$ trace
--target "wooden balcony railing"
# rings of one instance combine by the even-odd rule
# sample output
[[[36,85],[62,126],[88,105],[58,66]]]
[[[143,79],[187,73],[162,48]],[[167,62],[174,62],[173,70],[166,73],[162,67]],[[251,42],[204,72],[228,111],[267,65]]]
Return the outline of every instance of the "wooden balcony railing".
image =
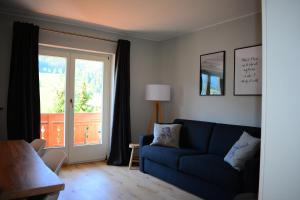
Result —
[[[102,137],[101,132],[102,122],[100,118],[100,113],[74,113],[74,144],[76,145],[97,144],[102,143]],[[46,147],[64,147],[65,145],[64,113],[41,113],[41,133],[40,137],[46,140]]]

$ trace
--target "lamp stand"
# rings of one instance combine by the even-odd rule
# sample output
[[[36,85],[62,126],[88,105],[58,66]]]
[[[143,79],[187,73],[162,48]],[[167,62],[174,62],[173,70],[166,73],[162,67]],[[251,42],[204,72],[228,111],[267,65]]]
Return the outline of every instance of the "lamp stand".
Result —
[[[151,120],[149,121],[148,126],[147,133],[150,134],[153,130],[154,123],[161,123],[163,120],[163,112],[161,110],[161,106],[159,101],[155,101],[153,104],[153,108]]]

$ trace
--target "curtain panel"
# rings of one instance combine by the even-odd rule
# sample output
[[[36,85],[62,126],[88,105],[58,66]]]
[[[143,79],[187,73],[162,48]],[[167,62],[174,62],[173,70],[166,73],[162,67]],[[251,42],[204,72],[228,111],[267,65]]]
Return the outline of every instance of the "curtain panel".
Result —
[[[111,149],[107,164],[111,165],[118,165],[116,166],[128,165],[130,154],[129,144],[131,140],[130,102],[130,42],[125,40],[118,40],[116,55],[115,70],[115,97],[114,102],[113,121],[112,126]]]
[[[8,139],[23,139],[29,142],[40,137],[40,106],[39,83],[38,54],[39,27],[32,24],[17,22],[15,22],[13,26],[13,33],[10,68],[10,74],[7,105],[7,133]]]

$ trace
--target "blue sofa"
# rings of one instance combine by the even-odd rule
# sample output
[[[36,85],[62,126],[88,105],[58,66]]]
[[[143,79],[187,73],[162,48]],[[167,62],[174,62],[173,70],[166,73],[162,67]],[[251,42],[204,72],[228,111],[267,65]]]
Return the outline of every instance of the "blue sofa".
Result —
[[[233,199],[239,193],[248,192],[252,192],[256,193],[258,189],[259,165],[259,153],[252,159],[246,162],[245,169],[240,172],[231,167],[228,163],[224,162],[224,157],[233,145],[239,138],[244,130],[253,136],[260,137],[260,128],[253,127],[223,124],[199,121],[176,119],[174,123],[182,124],[180,139],[180,148],[172,148],[160,146],[149,146],[153,139],[153,135],[143,136],[140,137],[140,171],[150,174],[174,185],[198,196],[205,199],[212,200],[226,200]]]

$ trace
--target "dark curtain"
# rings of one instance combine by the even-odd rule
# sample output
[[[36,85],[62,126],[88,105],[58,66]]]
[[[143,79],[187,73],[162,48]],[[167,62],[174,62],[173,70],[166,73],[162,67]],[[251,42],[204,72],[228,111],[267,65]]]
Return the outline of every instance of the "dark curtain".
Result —
[[[39,138],[40,132],[40,108],[39,85],[38,53],[39,27],[31,24],[15,22],[13,26],[13,32],[12,45],[10,69],[10,74],[7,107],[7,133],[8,139],[23,139],[30,143],[34,139]]]
[[[117,46],[115,70],[115,97],[114,102],[113,121],[112,128],[111,149],[108,161],[107,163],[110,165],[115,165],[119,166],[124,165],[128,165],[130,154],[129,144],[131,140],[130,112],[130,42],[125,40],[119,40]]]

